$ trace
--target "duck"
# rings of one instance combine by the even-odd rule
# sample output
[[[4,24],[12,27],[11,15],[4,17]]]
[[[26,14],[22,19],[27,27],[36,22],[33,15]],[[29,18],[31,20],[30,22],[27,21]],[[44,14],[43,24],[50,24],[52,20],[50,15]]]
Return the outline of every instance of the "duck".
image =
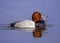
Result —
[[[33,33],[33,36],[37,38],[42,36],[42,32],[40,31],[41,30],[36,28],[40,27],[40,29],[43,24],[45,27],[45,20],[44,22],[45,18],[46,17],[43,17],[41,13],[37,11],[36,11],[34,12],[33,12],[32,16],[32,20],[26,20],[15,22],[10,24],[10,27],[12,27],[12,29],[19,28],[20,29],[29,31]]]

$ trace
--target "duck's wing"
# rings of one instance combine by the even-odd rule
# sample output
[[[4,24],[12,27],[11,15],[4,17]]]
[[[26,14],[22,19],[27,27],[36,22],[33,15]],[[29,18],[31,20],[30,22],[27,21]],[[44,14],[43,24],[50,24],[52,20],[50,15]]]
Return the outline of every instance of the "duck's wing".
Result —
[[[15,27],[22,28],[35,28],[35,22],[34,22],[30,20],[24,20],[24,21],[16,23],[15,26]]]

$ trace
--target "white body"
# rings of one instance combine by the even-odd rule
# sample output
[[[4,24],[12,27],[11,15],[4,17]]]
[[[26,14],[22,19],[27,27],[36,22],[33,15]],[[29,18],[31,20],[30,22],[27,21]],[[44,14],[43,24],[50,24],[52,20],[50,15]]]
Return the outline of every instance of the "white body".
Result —
[[[19,28],[23,30],[32,31],[35,29],[35,22],[34,22],[30,20],[23,20],[25,21],[17,22],[15,25],[15,27]]]

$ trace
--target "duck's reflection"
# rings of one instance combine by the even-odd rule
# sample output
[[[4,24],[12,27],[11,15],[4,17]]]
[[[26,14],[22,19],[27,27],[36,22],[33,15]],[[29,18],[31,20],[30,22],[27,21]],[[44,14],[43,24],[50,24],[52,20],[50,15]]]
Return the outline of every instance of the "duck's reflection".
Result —
[[[35,23],[36,25],[34,26],[36,26],[34,31],[31,33],[33,33],[33,37],[37,38],[41,38],[43,34],[43,31],[46,30],[46,25],[45,21],[40,20],[40,21]]]

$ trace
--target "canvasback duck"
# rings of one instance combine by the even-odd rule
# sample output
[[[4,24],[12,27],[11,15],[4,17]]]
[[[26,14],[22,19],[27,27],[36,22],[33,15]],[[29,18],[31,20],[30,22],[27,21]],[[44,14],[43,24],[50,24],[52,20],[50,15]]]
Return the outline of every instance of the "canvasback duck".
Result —
[[[41,29],[40,28],[41,28],[41,25],[45,24],[45,21],[43,19],[46,19],[42,17],[41,13],[38,12],[35,12],[32,14],[32,20],[25,20],[20,22],[15,22],[10,24],[10,27],[13,27],[13,30],[14,28],[20,28],[20,29],[23,28],[24,30],[28,30],[28,31],[31,31],[33,34],[34,37],[38,38],[42,36],[42,32],[40,31]],[[28,28],[28,29],[24,29],[24,28]],[[37,27],[40,27],[40,28]],[[45,26],[45,25],[44,25]],[[38,29],[37,28],[38,28]]]

